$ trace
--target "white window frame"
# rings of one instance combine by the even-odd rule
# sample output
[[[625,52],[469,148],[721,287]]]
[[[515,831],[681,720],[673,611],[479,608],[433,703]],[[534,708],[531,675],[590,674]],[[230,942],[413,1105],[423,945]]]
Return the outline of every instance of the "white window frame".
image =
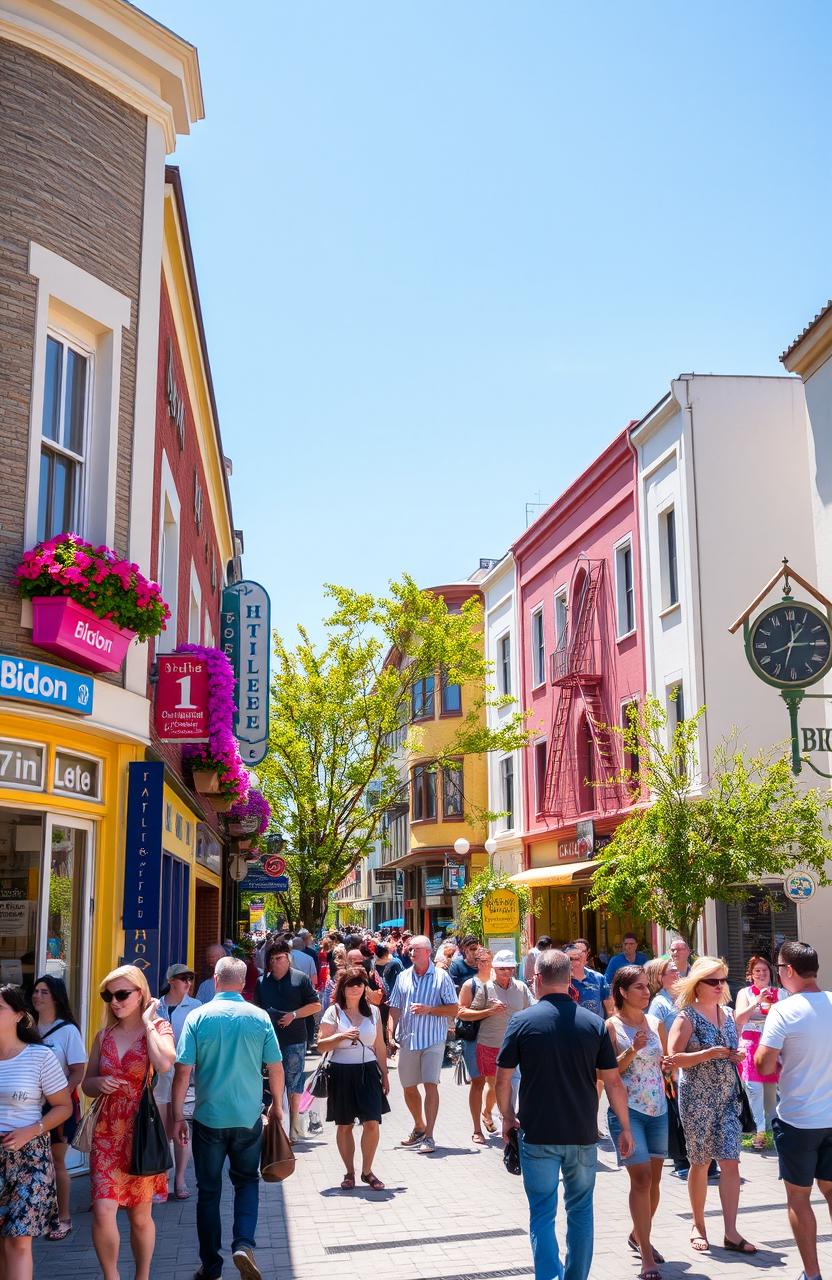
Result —
[[[28,270],[37,281],[33,351],[32,395],[30,403],[28,477],[24,521],[24,538],[28,548],[36,544],[39,506],[40,466],[47,340],[50,331],[90,351],[92,357],[87,459],[84,479],[86,502],[77,532],[95,544],[114,544],[119,422],[122,330],[130,327],[132,300],[70,261],[36,243],[30,241]]]
[[[660,614],[665,614],[680,608],[681,595],[680,584],[680,572],[678,507],[673,497],[659,507],[656,514],[657,522],[657,537],[659,553],[660,581]],[[673,518],[675,553],[675,577],[676,599],[671,599],[670,553],[668,535],[668,517],[672,514]]]
[[[635,565],[632,534],[628,533],[613,546],[616,595],[616,640],[620,641],[636,633],[637,627],[636,592],[635,585]],[[626,583],[623,573],[623,561],[625,552],[629,552],[632,604],[632,627],[626,627]]]
[[[496,644],[498,687],[499,693],[503,696],[511,696],[513,691],[512,668],[512,659],[511,630],[505,630],[497,637]],[[508,662],[504,661],[502,649],[505,642],[508,642]],[[506,683],[506,670],[508,679]]]
[[[568,626],[568,584],[563,584],[554,591],[553,601],[555,632],[555,647],[559,644]],[[562,618],[563,626],[559,625],[559,618]]]
[[[545,766],[542,778],[539,776],[538,765],[538,746],[543,745],[546,749],[546,768],[548,764],[548,739],[544,736],[536,739],[533,744],[533,782],[534,786],[533,797],[535,816],[539,817],[543,812],[542,807],[538,807],[538,796],[545,804]]]
[[[545,625],[543,604],[541,603],[531,612],[530,619],[531,651],[531,685],[532,689],[540,688],[546,680],[545,639]],[[537,645],[536,630],[538,618],[540,627],[540,644]]]
[[[179,608],[179,576],[181,545],[181,504],[171,468],[165,451],[163,449],[161,460],[161,475],[158,538],[158,569],[159,583],[163,596],[171,611],[165,630],[161,632],[156,642],[156,653],[171,652],[177,648]],[[172,524],[176,530],[176,553],[169,572],[167,560],[163,561],[165,525]],[[167,507],[174,519],[168,523],[165,518]],[[170,591],[171,581],[174,589]]]
[[[195,565],[192,559],[191,564],[188,613],[188,643],[202,644],[202,597],[201,588]],[[196,618],[198,634],[194,637],[192,623],[194,617]]]
[[[684,714],[686,710],[685,701],[685,685],[681,672],[667,681],[665,685],[665,704],[668,720],[668,740],[672,739],[674,729],[688,717]],[[680,690],[682,702],[682,717],[678,715],[679,700],[672,697],[675,690]]]
[[[41,415],[40,453],[42,458],[45,444],[48,451],[73,463],[79,468],[79,483],[76,490],[69,526],[73,531],[83,529],[88,508],[88,488],[89,456],[94,381],[95,377],[95,347],[88,341],[84,341],[57,323],[48,324],[46,339],[55,341],[65,350],[71,350],[85,359],[87,368],[83,415],[81,454],[76,453],[61,442],[44,435]],[[64,397],[66,358],[65,353],[62,357],[62,371],[59,413],[59,438],[62,434],[65,407]],[[65,530],[57,528],[46,534],[47,538]],[[38,475],[38,514],[40,506],[40,475]],[[41,393],[45,401],[45,381]]]
[[[503,831],[509,832],[514,830],[517,812],[517,794],[518,774],[513,753],[508,753],[500,758],[498,763],[500,784],[500,806],[501,810],[506,810],[505,766],[507,762],[511,765],[512,777],[512,804],[510,816],[504,816],[500,819]]]

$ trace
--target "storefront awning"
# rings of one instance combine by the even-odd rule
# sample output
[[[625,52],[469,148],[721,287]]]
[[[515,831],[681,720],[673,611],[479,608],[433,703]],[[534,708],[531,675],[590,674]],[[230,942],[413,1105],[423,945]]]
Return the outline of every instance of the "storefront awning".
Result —
[[[404,926],[404,921],[403,917],[396,917],[396,918],[380,922],[379,928],[388,928],[392,927],[401,928]]]
[[[580,862],[573,862],[526,870],[511,877],[512,883],[525,885],[532,888],[552,887],[590,880],[599,862],[595,860]]]

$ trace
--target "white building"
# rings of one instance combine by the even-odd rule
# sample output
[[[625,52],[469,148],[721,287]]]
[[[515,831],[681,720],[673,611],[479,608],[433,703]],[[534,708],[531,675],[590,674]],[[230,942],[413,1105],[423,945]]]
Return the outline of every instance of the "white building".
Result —
[[[815,554],[815,530],[832,517],[812,482],[815,466],[801,382],[790,378],[684,375],[673,381],[670,390],[631,431],[638,457],[647,688],[667,706],[671,723],[706,706],[700,734],[700,774],[707,781],[719,742],[736,732],[738,744],[750,751],[764,747],[789,748],[788,710],[776,689],[761,682],[748,665],[741,632],[731,635],[729,629],[780,567],[784,555],[798,572],[829,594],[832,580]],[[786,936],[821,943],[822,913],[832,905],[832,890],[821,890],[811,901],[797,906],[786,898],[780,883],[752,886],[742,904],[711,903],[702,922],[699,950],[727,957],[734,978],[740,979],[748,956],[755,948],[769,952]],[[826,704],[817,700],[805,723],[824,724]],[[818,752],[813,758],[819,768],[829,771],[828,754]],[[765,603],[776,603],[781,593],[775,589]],[[807,785],[823,781],[810,773]],[[826,537],[826,556],[832,555],[832,545]],[[811,692],[827,691],[826,681]]]
[[[484,638],[486,657],[493,665],[492,681],[497,695],[513,697],[516,701],[501,707],[488,706],[486,714],[488,729],[497,730],[519,709],[520,685],[518,650],[516,567],[512,553],[507,553],[486,575],[480,583],[484,601]],[[524,752],[517,750],[507,753],[490,752],[487,756],[489,811],[505,815],[489,824],[489,836],[496,840],[497,848],[492,860],[495,868],[513,874],[523,871],[524,791],[521,773]]]

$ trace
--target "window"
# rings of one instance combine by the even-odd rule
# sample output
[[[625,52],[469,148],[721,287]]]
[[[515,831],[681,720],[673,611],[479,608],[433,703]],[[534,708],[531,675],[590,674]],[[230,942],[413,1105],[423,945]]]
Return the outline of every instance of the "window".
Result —
[[[534,747],[534,774],[535,796],[535,809],[537,814],[543,813],[545,804],[546,771],[547,767],[547,742],[543,740],[536,743]]]
[[[594,784],[596,779],[594,742],[588,718],[585,714],[581,719],[578,726],[577,757],[579,772],[579,788],[580,808],[581,812],[589,812],[594,810],[596,806],[595,788]]]
[[[675,508],[671,506],[661,513],[659,529],[660,541],[660,559],[662,594],[662,609],[668,609],[679,603],[677,548],[675,521]]]
[[[501,695],[510,695],[512,691],[511,666],[511,644],[510,635],[506,634],[498,639],[497,646],[497,670],[498,688]]]
[[[203,513],[203,490],[196,473],[194,479],[194,491],[193,512],[196,531],[201,532]]]
[[[64,339],[47,335],[42,422],[37,525],[37,540],[46,540],[62,532],[82,528],[84,513],[84,467],[87,444],[91,381],[91,358]]]
[[[533,613],[531,621],[532,639],[532,687],[537,687],[543,684],[545,680],[545,651],[543,611],[541,607]]]
[[[633,799],[637,798],[639,792],[638,777],[640,765],[638,751],[630,751],[623,747],[623,767],[632,776],[627,782]],[[623,703],[621,707],[621,726],[624,731],[629,731],[632,719],[638,709],[638,699],[632,699]]]
[[[565,641],[567,630],[568,608],[568,592],[566,587],[559,590],[554,599],[554,608],[556,635],[556,643],[559,645]]]
[[[441,715],[461,715],[461,690],[460,685],[448,682],[446,673],[443,672],[441,680]]]
[[[629,538],[615,548],[615,562],[617,617],[616,633],[618,638],[622,638],[632,633],[636,626],[632,542]]]
[[[681,681],[677,681],[667,687],[667,699],[668,735],[669,743],[673,743],[674,730],[685,721],[685,710],[683,686]],[[681,775],[684,770],[684,757],[680,752],[678,760],[678,768]]]
[[[156,642],[156,651],[162,653],[176,649],[178,638],[179,559],[180,555],[179,521],[180,509],[177,493],[166,455],[162,453],[162,465],[158,579],[163,595],[171,610],[171,616],[167,623],[165,631],[161,633]]]
[[[436,772],[434,768],[428,765],[415,766],[412,772],[412,821],[434,821],[436,817]]]
[[[433,718],[435,702],[435,676],[429,676],[415,682],[412,687],[411,697],[412,709],[412,720]]]
[[[192,584],[190,595],[188,632],[188,643],[199,644],[201,641],[201,610],[199,597],[195,592]]]
[[[511,830],[514,826],[514,762],[512,756],[508,756],[500,760],[501,799],[501,809],[506,812],[503,821],[505,830]]]
[[[463,764],[461,760],[458,764],[443,767],[443,817],[450,819],[462,818],[464,814],[464,785]]]

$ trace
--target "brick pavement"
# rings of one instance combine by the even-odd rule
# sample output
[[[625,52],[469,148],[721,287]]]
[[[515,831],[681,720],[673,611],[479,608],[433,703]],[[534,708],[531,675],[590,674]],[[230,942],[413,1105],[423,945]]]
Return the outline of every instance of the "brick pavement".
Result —
[[[391,1115],[385,1117],[375,1170],[388,1187],[377,1194],[364,1187],[346,1195],[337,1188],[342,1174],[331,1127],[299,1147],[296,1173],[283,1185],[262,1185],[257,1257],[266,1280],[315,1280],[325,1272],[344,1280],[358,1280],[376,1272],[425,1280],[484,1280],[532,1276],[525,1201],[520,1180],[504,1172],[497,1137],[485,1148],[472,1148],[465,1090],[454,1085],[449,1070],[444,1073],[436,1155],[428,1158],[395,1146],[410,1127],[394,1068],[392,1072]],[[801,1267],[791,1239],[773,1153],[742,1155],[741,1232],[762,1248],[753,1260],[714,1249],[707,1255],[694,1255],[688,1244],[690,1216],[686,1187],[666,1173],[653,1237],[669,1262],[661,1269],[666,1280],[750,1280],[762,1270],[777,1270],[798,1277]],[[596,1238],[592,1280],[636,1280],[639,1265],[625,1243],[629,1228],[626,1173],[617,1170],[609,1142],[600,1145],[595,1204]],[[90,1280],[100,1275],[91,1245],[88,1179],[79,1177],[73,1184],[75,1231],[63,1244],[36,1243],[35,1275]],[[197,1265],[194,1199],[156,1207],[157,1246],[152,1273],[154,1280],[190,1280]],[[818,1207],[822,1265],[832,1274],[832,1230],[824,1209]],[[721,1241],[717,1188],[710,1188],[707,1213],[713,1242]],[[121,1280],[133,1280],[133,1266],[126,1246],[121,1255]],[[223,1202],[224,1236],[230,1238],[231,1198],[227,1187]],[[225,1277],[238,1275],[229,1262]]]

